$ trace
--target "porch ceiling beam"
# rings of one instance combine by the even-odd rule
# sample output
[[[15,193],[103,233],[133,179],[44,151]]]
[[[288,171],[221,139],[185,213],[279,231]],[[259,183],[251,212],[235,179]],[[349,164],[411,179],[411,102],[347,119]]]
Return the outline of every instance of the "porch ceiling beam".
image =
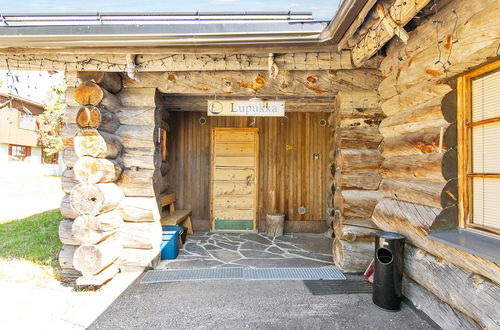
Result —
[[[156,71],[195,71],[236,70],[241,71],[252,70],[268,70],[268,54],[240,54],[236,53],[202,54],[175,54],[167,53],[159,55],[141,53],[128,53],[137,54],[135,58],[135,72]],[[50,70],[83,71],[96,71],[127,72],[127,66],[126,55],[118,53],[109,55],[97,54],[80,54],[76,55],[60,54],[8,54],[0,55],[0,68],[5,68],[8,62],[10,69],[33,70],[45,69]],[[274,52],[274,61],[278,66],[279,70],[327,70],[348,69],[353,68],[349,51],[335,52],[324,52],[302,52],[281,54]]]
[[[333,112],[334,97],[294,97],[280,96],[279,100],[284,100],[286,105],[286,112]],[[206,96],[197,96],[175,95],[164,94],[160,99],[160,104],[169,111],[207,112],[207,99],[214,99]],[[217,97],[218,100],[233,100],[235,99],[248,100],[248,97],[234,97],[223,96],[221,97]],[[274,101],[274,98],[269,99]]]
[[[267,71],[223,71],[201,72],[169,72],[142,78],[144,84],[155,85],[160,92],[167,93],[195,95],[208,95],[212,96],[219,95],[242,96],[276,96],[285,95],[302,97],[307,96],[334,96],[342,89],[354,89],[375,90],[378,86],[380,77],[375,70],[341,70],[319,71],[280,71],[275,79],[269,79]]]

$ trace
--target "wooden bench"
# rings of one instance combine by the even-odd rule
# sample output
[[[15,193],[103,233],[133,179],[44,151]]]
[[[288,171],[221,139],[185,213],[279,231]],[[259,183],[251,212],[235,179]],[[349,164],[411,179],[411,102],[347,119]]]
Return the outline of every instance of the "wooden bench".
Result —
[[[191,218],[192,210],[175,210],[176,195],[173,193],[171,194],[164,194],[160,196],[162,211],[161,222],[162,226],[173,226],[177,225],[182,226],[187,228],[187,234],[193,234]],[[166,206],[168,206],[168,210],[166,210]]]

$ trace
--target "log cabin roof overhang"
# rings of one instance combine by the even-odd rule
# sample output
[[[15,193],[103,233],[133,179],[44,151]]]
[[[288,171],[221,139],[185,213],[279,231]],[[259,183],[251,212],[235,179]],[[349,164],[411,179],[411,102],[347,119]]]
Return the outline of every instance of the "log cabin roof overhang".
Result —
[[[326,46],[333,49],[333,43],[339,40],[344,32],[352,23],[367,0],[344,0],[333,20],[329,22],[313,20],[311,13],[277,12],[211,13],[103,13],[81,14],[0,14],[0,53],[14,53],[23,48],[28,54],[30,49],[54,50],[83,48],[93,50],[114,48],[115,53],[126,47],[158,48],[189,47],[244,47],[249,45],[260,46],[263,52],[268,52],[273,46],[285,50],[288,46],[292,51],[325,50]]]

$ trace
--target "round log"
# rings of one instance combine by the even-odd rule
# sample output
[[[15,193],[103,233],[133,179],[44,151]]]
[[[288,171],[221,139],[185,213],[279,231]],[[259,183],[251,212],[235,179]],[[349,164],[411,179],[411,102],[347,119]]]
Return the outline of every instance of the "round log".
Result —
[[[370,218],[376,205],[384,196],[378,191],[349,190],[336,190],[334,197],[334,203],[335,209],[340,211],[345,216],[351,216],[363,218]]]
[[[351,242],[366,240],[372,240],[377,232],[380,231],[377,229],[354,225],[343,224],[339,221],[333,221],[333,228],[336,238],[346,241]]]
[[[440,208],[442,199],[441,194],[445,183],[441,182],[418,181],[410,180],[397,180],[385,179],[381,182],[379,191],[381,191],[385,197],[388,197],[393,199],[412,203],[413,204],[417,204]]]
[[[441,108],[443,115],[444,119],[450,123],[456,122],[457,118],[457,94],[456,90],[452,90],[444,96],[441,102]]]
[[[448,149],[458,146],[457,145],[457,123],[455,122],[451,124],[446,128],[443,138],[443,143],[447,150]]]
[[[123,148],[119,137],[108,133],[98,131],[92,128],[84,128],[74,137],[74,148],[78,157],[89,156],[101,158],[116,158],[120,153]]]
[[[72,227],[72,234],[75,239],[82,245],[88,245],[97,244],[102,241],[117,233],[117,229],[108,231],[95,230],[86,226],[83,222],[75,222]]]
[[[75,177],[75,175],[73,169],[68,168],[63,171],[61,178],[61,187],[63,191],[67,194],[69,194],[74,187],[78,184],[78,180]]]
[[[96,71],[77,71],[77,77],[80,81],[85,82],[90,81],[96,83],[108,91],[114,94],[118,93],[123,87],[122,80],[120,74],[112,72]]]
[[[340,170],[337,170],[335,174],[334,181],[334,189],[339,189],[346,190],[350,189],[363,190],[377,190],[379,186],[382,179],[381,175],[379,174],[378,170],[355,170],[344,173]]]
[[[73,222],[79,226],[84,226],[95,231],[100,231],[104,232],[111,231],[115,230],[119,228],[123,225],[123,219],[118,210],[114,210],[109,212],[103,213],[97,216],[91,215],[81,215],[77,217]]]
[[[456,229],[458,226],[458,209],[457,205],[452,205],[443,209],[436,217],[430,228],[431,232],[433,230],[439,231],[437,230],[443,230]]]
[[[267,236],[274,237],[278,237],[283,236],[285,215],[283,214],[267,214],[266,218],[266,222],[265,233]]]
[[[76,89],[73,94],[73,98],[81,105],[97,105],[103,100],[104,94],[102,88],[96,84],[90,81],[87,81],[80,84]]]
[[[78,111],[76,117],[76,121],[77,125],[81,128],[86,128],[88,127],[98,129],[102,131],[110,133],[114,133],[120,126],[119,118],[116,114],[106,110],[97,107],[92,105],[81,106]]]
[[[153,249],[160,246],[161,240],[161,234],[162,230],[160,222],[148,222],[142,223],[128,222],[124,222],[119,230],[120,240],[123,246],[127,248],[146,249]]]
[[[447,181],[441,192],[440,205],[443,209],[453,205],[457,205],[458,203],[458,178],[454,178],[452,179]]]
[[[335,163],[336,161],[336,166],[342,168],[343,170],[360,169],[378,169],[382,162],[383,158],[378,150],[347,149],[340,149],[336,152]]]
[[[80,183],[71,191],[70,198],[71,207],[79,214],[89,214],[94,215],[110,211],[116,208],[125,197],[121,189],[115,183],[102,183],[96,184]]]
[[[72,232],[73,220],[67,219],[65,219],[60,222],[58,232],[59,238],[62,243],[68,245],[80,245],[80,243],[77,238],[74,237]]]
[[[364,218],[349,216],[344,216],[339,210],[335,210],[333,222],[341,226],[345,226],[349,225],[368,228],[379,230],[379,228],[375,225],[371,219],[372,218]]]
[[[72,168],[77,160],[78,158],[74,149],[72,145],[71,147],[65,147],[62,154],[62,158],[64,165],[68,168]]]
[[[62,269],[74,269],[73,261],[75,252],[78,247],[79,246],[71,245],[63,245],[59,254],[59,264]]]
[[[111,161],[107,159],[84,156],[78,159],[73,168],[74,176],[76,180],[82,183],[114,182],[118,180],[122,171],[122,169],[119,164],[114,161]]]
[[[442,176],[447,180],[449,180],[458,177],[458,157],[457,150],[456,148],[452,148],[447,151],[444,154],[442,158]]]
[[[340,268],[344,272],[364,272],[374,257],[374,244],[371,242],[348,242],[335,238],[334,240],[332,253],[335,265]]]
[[[119,240],[113,237],[95,245],[81,245],[75,252],[73,260],[73,264],[76,269],[82,272],[83,275],[92,275],[96,274],[114,262],[120,255],[122,251],[122,246]]]
[[[78,215],[78,213],[71,207],[70,198],[70,194],[67,194],[62,198],[60,206],[60,211],[61,215],[65,218],[71,219],[75,219]]]

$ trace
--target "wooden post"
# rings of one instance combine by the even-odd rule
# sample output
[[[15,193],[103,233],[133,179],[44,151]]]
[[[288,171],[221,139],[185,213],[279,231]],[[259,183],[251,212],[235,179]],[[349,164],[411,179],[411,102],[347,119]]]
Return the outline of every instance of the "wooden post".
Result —
[[[270,236],[271,237],[278,237],[283,236],[285,215],[283,214],[267,214],[266,219],[266,224],[265,231],[266,235]]]

